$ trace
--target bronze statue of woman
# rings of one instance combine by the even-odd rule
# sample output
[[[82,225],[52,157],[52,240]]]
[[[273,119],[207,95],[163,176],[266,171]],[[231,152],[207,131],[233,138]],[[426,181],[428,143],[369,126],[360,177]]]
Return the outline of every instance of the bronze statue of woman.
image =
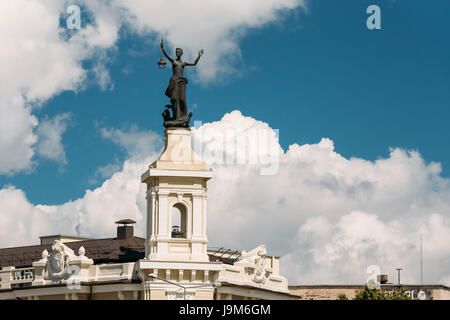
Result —
[[[173,73],[168,86],[164,94],[170,98],[171,104],[165,107],[172,109],[172,118],[168,110],[166,110],[162,113],[164,120],[164,127],[189,127],[189,123],[192,113],[187,114],[186,91],[186,86],[188,81],[184,76],[184,68],[187,66],[196,66],[204,52],[203,50],[199,50],[197,59],[192,63],[186,62],[181,59],[183,52],[182,48],[177,48],[175,52],[176,54],[176,59],[174,59],[168,55],[164,48],[163,40],[161,40],[161,50],[164,55],[172,64]]]

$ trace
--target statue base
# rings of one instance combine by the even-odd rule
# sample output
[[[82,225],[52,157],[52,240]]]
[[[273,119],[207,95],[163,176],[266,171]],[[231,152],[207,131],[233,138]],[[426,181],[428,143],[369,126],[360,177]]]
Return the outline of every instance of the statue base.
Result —
[[[163,125],[166,129],[173,128],[184,128],[188,129],[190,126],[190,120],[188,119],[186,120],[173,120],[165,121],[164,120]]]
[[[160,169],[189,170],[207,170],[206,164],[201,157],[196,154],[192,148],[191,141],[191,137],[192,131],[188,128],[174,127],[170,127],[165,130],[165,149],[158,159],[150,165],[151,168]]]
[[[180,118],[182,119],[176,119],[174,114],[174,117],[172,117],[171,118],[169,109],[175,109],[170,105],[166,105],[167,110],[165,110],[162,114],[163,120],[164,118],[163,126],[166,128],[189,128],[190,124],[190,119],[192,116],[192,112],[189,113],[187,118],[185,117]]]

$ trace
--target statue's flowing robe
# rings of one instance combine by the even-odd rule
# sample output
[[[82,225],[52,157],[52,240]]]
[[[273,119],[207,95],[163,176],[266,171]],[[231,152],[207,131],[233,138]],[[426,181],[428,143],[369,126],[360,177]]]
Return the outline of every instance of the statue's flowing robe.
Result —
[[[171,101],[173,114],[173,120],[186,120],[187,118],[186,90],[186,86],[188,81],[185,77],[179,76],[172,76],[170,80],[169,84],[166,90],[165,95],[169,97]]]

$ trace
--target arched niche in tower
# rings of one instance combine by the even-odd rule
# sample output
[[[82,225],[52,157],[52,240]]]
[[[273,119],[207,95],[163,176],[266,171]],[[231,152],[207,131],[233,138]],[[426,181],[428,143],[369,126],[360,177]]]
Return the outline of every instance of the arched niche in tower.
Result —
[[[187,224],[187,210],[186,206],[182,203],[179,203],[179,202],[174,204],[171,208],[171,237],[174,238],[186,238]]]

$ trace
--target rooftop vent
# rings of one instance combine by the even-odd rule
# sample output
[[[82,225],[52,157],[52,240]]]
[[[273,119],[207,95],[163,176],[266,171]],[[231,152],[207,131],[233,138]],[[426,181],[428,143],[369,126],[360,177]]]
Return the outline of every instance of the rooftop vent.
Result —
[[[137,223],[136,222],[136,221],[129,219],[125,219],[117,221],[114,223],[118,224],[117,231],[117,239],[121,240],[124,239],[132,238],[134,235],[134,229],[133,224]]]

